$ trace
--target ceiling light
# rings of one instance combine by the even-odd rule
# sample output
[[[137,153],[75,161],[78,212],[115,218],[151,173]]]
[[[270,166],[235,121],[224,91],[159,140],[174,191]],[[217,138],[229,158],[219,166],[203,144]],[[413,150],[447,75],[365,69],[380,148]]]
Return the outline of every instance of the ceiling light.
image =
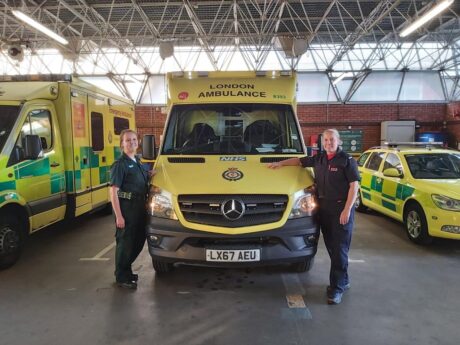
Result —
[[[64,45],[67,45],[69,42],[64,38],[47,28],[30,17],[21,12],[16,10],[12,10],[13,15],[24,22],[28,25],[37,30],[50,37],[51,38]]]
[[[353,74],[352,72],[346,72],[344,73],[343,73],[337,78],[333,81],[333,85],[335,85],[339,83],[340,81],[346,77],[350,77],[354,75]]]
[[[400,35],[401,37],[405,37],[407,36],[432,19],[433,18],[449,7],[454,1],[455,0],[444,0],[439,2],[432,8],[423,15],[416,20],[401,32]]]

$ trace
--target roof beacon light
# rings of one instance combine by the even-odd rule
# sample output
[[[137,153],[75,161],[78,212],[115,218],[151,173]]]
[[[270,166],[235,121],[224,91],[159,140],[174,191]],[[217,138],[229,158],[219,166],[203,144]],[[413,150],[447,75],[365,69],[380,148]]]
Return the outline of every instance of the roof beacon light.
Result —
[[[14,10],[12,10],[12,14],[19,19],[31,27],[41,32],[51,38],[64,45],[67,45],[69,42],[64,38],[47,28],[30,17],[26,15],[20,11]]]
[[[407,36],[416,30],[436,16],[449,7],[454,1],[455,0],[444,0],[439,2],[432,8],[412,23],[400,33],[401,38],[402,37],[406,37]]]

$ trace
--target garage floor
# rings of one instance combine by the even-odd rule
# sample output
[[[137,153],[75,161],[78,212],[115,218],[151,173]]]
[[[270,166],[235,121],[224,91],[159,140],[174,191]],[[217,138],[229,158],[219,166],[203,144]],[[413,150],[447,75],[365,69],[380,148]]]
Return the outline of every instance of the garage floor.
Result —
[[[9,270],[0,272],[0,345],[99,344],[155,344],[162,345],[185,344],[229,344],[233,345],[256,344],[419,344],[459,344],[460,298],[460,241],[438,241],[430,247],[419,247],[408,241],[401,225],[385,217],[372,213],[358,216],[352,245],[350,268],[352,288],[347,292],[341,305],[327,306],[325,294],[329,265],[322,239],[314,267],[306,274],[290,273],[286,267],[275,267],[251,269],[221,269],[181,266],[172,274],[159,278],[154,275],[146,248],[134,266],[140,277],[138,291],[123,290],[113,285],[113,225],[111,216],[93,215],[81,218],[69,225],[55,226],[32,237],[20,262]]]

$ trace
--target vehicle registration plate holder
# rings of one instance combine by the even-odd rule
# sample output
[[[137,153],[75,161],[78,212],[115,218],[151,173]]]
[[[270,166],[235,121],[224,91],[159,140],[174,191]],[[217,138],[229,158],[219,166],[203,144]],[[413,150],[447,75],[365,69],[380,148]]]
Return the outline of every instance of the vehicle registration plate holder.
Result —
[[[260,261],[260,249],[246,249],[242,250],[230,249],[206,249],[206,261],[211,262],[255,262]]]

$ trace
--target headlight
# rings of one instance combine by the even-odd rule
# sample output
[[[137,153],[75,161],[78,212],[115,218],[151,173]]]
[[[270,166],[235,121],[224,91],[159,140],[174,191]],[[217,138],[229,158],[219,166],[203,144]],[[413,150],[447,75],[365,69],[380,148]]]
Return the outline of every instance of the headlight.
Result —
[[[452,211],[460,211],[460,200],[455,199],[445,196],[436,194],[432,194],[432,199],[436,206],[442,209]]]
[[[317,204],[313,193],[307,189],[302,189],[294,194],[294,200],[293,207],[289,216],[289,219],[299,218],[303,217],[312,216],[315,212],[317,208]]]
[[[150,189],[148,204],[148,211],[149,215],[156,217],[166,218],[176,220],[178,219],[174,211],[172,204],[172,197],[171,193],[156,186],[152,185]]]

